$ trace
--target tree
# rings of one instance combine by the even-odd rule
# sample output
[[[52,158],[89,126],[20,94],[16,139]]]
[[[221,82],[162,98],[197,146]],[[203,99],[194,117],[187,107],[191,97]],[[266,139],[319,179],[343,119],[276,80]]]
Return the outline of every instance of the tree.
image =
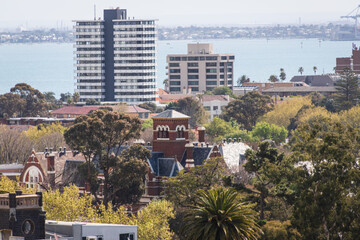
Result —
[[[165,88],[165,90],[168,90],[168,79],[164,79],[163,84]]]
[[[254,186],[259,193],[260,197],[260,219],[262,220],[264,219],[265,199],[269,194],[269,186],[273,180],[275,175],[279,173],[279,166],[284,159],[284,154],[280,154],[276,148],[271,147],[269,141],[265,141],[260,144],[259,149],[255,151],[251,149],[246,150],[245,157],[247,161],[244,166],[245,170],[250,173],[254,175]]]
[[[22,99],[20,95],[18,95],[10,93],[6,93],[2,95],[0,95],[0,116],[2,116],[5,118],[9,117],[20,116],[22,109],[24,109],[26,103],[24,99]]]
[[[70,100],[72,98],[72,94],[69,92],[65,93],[61,93],[60,96],[60,101],[65,102],[67,102],[69,98]]]
[[[359,100],[360,94],[359,85],[358,80],[355,74],[349,69],[347,68],[342,72],[341,77],[336,83],[336,89],[337,91],[335,99],[336,105],[339,111],[340,110],[347,110],[351,108],[352,106],[356,105]]]
[[[53,92],[43,92],[43,94],[45,98],[45,100],[49,103],[54,103],[56,102],[55,93]]]
[[[238,77],[237,83],[239,87],[240,86],[244,83],[250,82],[250,77],[249,79],[246,75],[242,75],[239,79]]]
[[[303,71],[304,73],[304,68],[303,67],[299,67],[298,71],[302,76]]]
[[[224,121],[226,120],[221,119],[218,117],[214,117],[210,123],[204,125],[205,129],[206,127],[206,132],[208,136],[210,136],[213,140],[214,141],[221,141],[221,140],[225,135],[233,132],[237,130],[237,128],[232,126],[231,123]]]
[[[318,69],[315,65],[313,68],[313,69],[315,76]]]
[[[10,89],[11,94],[19,95],[21,99],[25,101],[25,103],[23,107],[20,111],[20,116],[24,116],[28,117],[42,115],[40,116],[44,116],[48,114],[47,113],[48,106],[46,102],[45,97],[39,90],[33,88],[29,85],[25,83],[19,83],[14,86],[14,87]]]
[[[98,105],[101,103],[97,101],[98,100],[92,99],[86,99],[86,105]]]
[[[273,140],[278,144],[282,142],[285,142],[285,140],[288,135],[288,131],[282,125],[281,127],[274,124],[270,124],[266,122],[260,122],[262,123],[257,123],[251,132],[251,133],[253,137],[257,137],[264,140],[269,139]]]
[[[256,123],[257,119],[265,114],[271,110],[272,110],[273,106],[270,96],[263,95],[255,91],[251,91],[229,103],[225,108],[223,116],[226,120],[233,118],[249,132]]]
[[[279,80],[277,76],[275,75],[271,75],[268,80],[270,80],[268,81],[275,83],[273,82],[278,82]]]
[[[145,103],[139,104],[138,106],[142,108],[146,109],[152,112],[152,113],[156,112],[157,107],[155,103],[151,102],[147,102]]]
[[[24,133],[14,129],[10,129],[9,127],[4,125],[0,125],[0,164],[18,163],[22,164],[27,160],[32,151],[32,143],[29,139]]]
[[[72,97],[72,101],[75,103],[79,102],[80,98],[80,94],[77,92],[75,92]]]
[[[73,126],[66,130],[64,135],[67,143],[72,149],[78,150],[83,154],[88,165],[89,177],[87,182],[91,182],[90,165],[93,157],[96,155],[99,167],[104,172],[104,185],[109,186],[111,169],[115,168],[120,153],[121,147],[126,141],[139,136],[141,128],[141,121],[137,118],[132,118],[122,113],[114,112],[106,112],[102,110],[97,110],[87,116],[83,116],[76,118]],[[104,187],[104,202],[106,207],[111,198],[109,189],[109,187]]]
[[[283,68],[280,68],[280,75],[279,75],[281,80],[284,81],[286,78],[286,74]]]
[[[225,86],[221,86],[223,87],[217,87],[215,88],[210,92],[214,95],[228,95],[232,97],[236,97],[235,96],[230,88]]]
[[[208,119],[208,115],[204,109],[201,102],[197,99],[193,97],[188,97],[181,99],[176,103],[169,104],[166,108],[167,109],[173,109],[182,113],[189,116],[190,117],[189,122],[190,126],[195,127],[193,126],[200,125],[206,123]]]
[[[237,199],[238,195],[236,191],[231,189],[218,188],[206,191],[202,190],[199,193],[199,201],[193,206],[189,210],[184,219],[185,221],[185,225],[183,229],[183,233],[186,239],[199,240],[212,240],[221,239],[228,240],[232,239],[241,240],[256,240],[262,232],[256,223],[253,213],[249,209],[245,209],[243,204]]]
[[[33,148],[37,151],[41,151],[45,149],[46,148],[50,148],[57,149],[60,147],[64,147],[65,145],[65,140],[63,135],[64,133],[66,128],[64,127],[59,123],[52,123],[54,124],[47,125],[41,124],[37,126],[30,127],[25,133],[27,137],[31,140],[33,144]]]
[[[15,191],[20,190],[24,193],[30,193],[35,194],[37,190],[36,185],[35,183],[35,186],[31,188],[27,188],[26,185],[19,183],[19,181],[14,181],[5,176],[0,176],[0,194],[5,193],[15,193]]]
[[[296,186],[295,199],[293,207],[293,214],[292,223],[298,230],[303,235],[304,239],[341,239],[355,239],[360,230],[359,223],[359,216],[354,213],[359,211],[360,202],[360,187],[358,179],[360,172],[358,163],[359,155],[359,130],[345,125],[340,121],[320,116],[321,117],[315,117],[308,122],[298,127],[292,140],[292,152],[291,159],[297,167],[289,175],[293,176],[289,182]]]

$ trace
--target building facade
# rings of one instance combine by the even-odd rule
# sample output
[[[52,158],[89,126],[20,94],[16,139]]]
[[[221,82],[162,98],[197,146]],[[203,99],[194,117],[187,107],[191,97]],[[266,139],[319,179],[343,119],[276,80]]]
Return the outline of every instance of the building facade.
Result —
[[[187,93],[190,87],[191,93],[199,93],[212,90],[217,87],[226,86],[232,89],[233,83],[233,71],[235,56],[232,54],[215,54],[213,51],[213,44],[198,44],[188,44],[188,54],[172,54],[167,56],[168,84],[170,93]]]
[[[343,69],[348,68],[350,69],[356,74],[360,74],[360,49],[354,44],[353,43],[352,55],[353,56],[349,57],[336,58],[336,70],[335,68],[336,73],[340,73],[340,74],[345,70]]]
[[[84,102],[89,99],[93,99],[97,101],[116,102],[124,102],[133,104],[137,104],[145,102],[155,102],[156,94],[156,43],[157,33],[155,20],[127,19],[127,9],[108,9],[104,11],[104,20],[80,21],[75,21],[75,68],[76,90],[80,95],[80,102]]]

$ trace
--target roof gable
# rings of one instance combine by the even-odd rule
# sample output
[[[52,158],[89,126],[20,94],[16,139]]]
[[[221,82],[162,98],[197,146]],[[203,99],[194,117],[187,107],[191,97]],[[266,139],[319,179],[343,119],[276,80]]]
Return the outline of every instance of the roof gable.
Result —
[[[151,118],[155,119],[159,119],[163,118],[167,119],[171,118],[172,119],[177,118],[181,119],[185,119],[190,118],[190,117],[186,115],[181,113],[174,110],[167,110]]]

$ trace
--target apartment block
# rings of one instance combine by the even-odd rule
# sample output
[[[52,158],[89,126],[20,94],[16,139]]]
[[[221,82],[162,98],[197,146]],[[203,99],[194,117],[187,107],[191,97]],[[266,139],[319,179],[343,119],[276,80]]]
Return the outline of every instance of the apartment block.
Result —
[[[104,102],[124,102],[133,104],[137,104],[145,102],[155,102],[156,94],[156,51],[157,33],[155,20],[131,19],[127,17],[127,9],[104,9],[104,20],[97,20],[75,21],[75,59],[76,87],[75,91],[80,94],[80,102],[84,102],[89,99]]]
[[[233,73],[235,56],[232,54],[215,54],[213,51],[213,45],[208,43],[203,44],[198,43],[194,44],[187,44],[188,54],[172,54],[167,56],[168,82],[168,90],[172,93],[183,93],[191,91],[193,93],[199,93],[212,90],[217,87],[226,86],[232,89],[234,76]]]

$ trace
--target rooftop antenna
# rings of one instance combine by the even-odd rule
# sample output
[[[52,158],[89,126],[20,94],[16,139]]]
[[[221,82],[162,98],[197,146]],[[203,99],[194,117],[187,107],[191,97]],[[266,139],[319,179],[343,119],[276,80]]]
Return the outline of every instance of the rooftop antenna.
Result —
[[[96,20],[96,4],[94,4],[94,20]]]

